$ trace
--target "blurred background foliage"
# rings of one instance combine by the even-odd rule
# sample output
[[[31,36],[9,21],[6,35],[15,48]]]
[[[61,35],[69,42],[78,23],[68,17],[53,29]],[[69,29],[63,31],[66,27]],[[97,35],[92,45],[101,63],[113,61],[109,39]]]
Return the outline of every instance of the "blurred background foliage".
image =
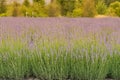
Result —
[[[17,2],[17,0],[11,3],[7,3],[7,0],[0,0],[0,16],[2,17],[6,16],[21,17],[25,17],[23,16],[28,17],[62,17],[60,16],[67,17],[65,16],[70,17],[93,17],[99,15],[112,16],[116,16],[120,17],[120,0],[68,0],[70,1],[64,0],[51,0],[48,4],[44,1],[46,0],[33,0],[32,4],[29,0],[24,0],[22,4]]]

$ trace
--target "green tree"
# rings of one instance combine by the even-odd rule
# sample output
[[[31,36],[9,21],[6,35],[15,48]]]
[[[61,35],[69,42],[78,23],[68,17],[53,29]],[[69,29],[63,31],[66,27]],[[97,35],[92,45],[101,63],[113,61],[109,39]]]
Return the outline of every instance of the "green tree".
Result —
[[[80,3],[82,3],[83,0],[75,0],[78,1]]]
[[[37,17],[46,17],[47,16],[47,12],[45,7],[37,3],[33,3],[31,10],[32,8],[32,16]]]
[[[116,1],[120,1],[120,0],[105,0],[106,5],[108,6],[112,3]]]
[[[74,8],[72,15],[70,16],[74,17],[78,17],[82,16],[83,11],[82,10],[82,0],[76,0],[75,6],[75,10]]]
[[[111,5],[109,4],[115,1],[116,0],[105,0],[105,2],[107,5],[107,6]]]
[[[107,15],[115,16],[119,16],[120,18],[120,2],[118,1],[111,3],[110,5],[107,13],[109,14]]]
[[[98,14],[105,14],[107,9],[107,5],[105,4],[104,0],[101,0],[100,2],[99,0],[96,6],[96,10]]]
[[[45,0],[33,0],[34,3],[38,3],[40,5],[44,6],[45,4]]]
[[[75,4],[76,0],[69,0],[71,1],[63,0],[58,0],[59,5],[60,3],[61,10],[61,14],[64,16],[68,14],[68,13],[72,13],[75,8]]]
[[[6,7],[6,0],[0,0],[0,14],[3,13],[5,13],[7,8]]]
[[[19,13],[20,9],[19,11],[19,5],[15,0],[13,4],[12,16],[16,17],[20,15],[20,11]]]
[[[47,10],[49,18],[50,17],[55,17],[60,16],[60,7],[57,2],[56,0],[51,0],[51,2],[48,6]]]
[[[24,0],[23,5],[26,5],[24,6],[29,7],[30,3],[29,0]]]
[[[31,15],[35,17],[46,17],[47,16],[47,12],[45,6],[45,0],[33,0],[33,4],[31,10],[32,10],[32,14]]]
[[[83,16],[86,17],[94,17],[96,13],[95,6],[95,1],[93,0],[83,0]]]
[[[73,10],[72,17],[81,17],[83,13],[81,8],[77,8]]]

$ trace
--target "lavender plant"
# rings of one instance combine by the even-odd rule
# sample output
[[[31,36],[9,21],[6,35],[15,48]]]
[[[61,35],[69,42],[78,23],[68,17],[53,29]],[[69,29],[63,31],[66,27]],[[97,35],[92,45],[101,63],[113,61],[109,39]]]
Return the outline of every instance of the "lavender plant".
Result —
[[[14,18],[8,17],[10,18],[1,18],[0,21],[0,78],[3,79],[22,79],[30,77],[34,77],[39,79],[42,80],[104,80],[108,77],[113,78],[119,80],[120,78],[119,64],[120,58],[119,60],[120,53],[119,55],[120,45],[120,39],[119,35],[120,31],[119,25],[120,27],[120,19],[118,18],[105,18],[101,19],[83,18]]]

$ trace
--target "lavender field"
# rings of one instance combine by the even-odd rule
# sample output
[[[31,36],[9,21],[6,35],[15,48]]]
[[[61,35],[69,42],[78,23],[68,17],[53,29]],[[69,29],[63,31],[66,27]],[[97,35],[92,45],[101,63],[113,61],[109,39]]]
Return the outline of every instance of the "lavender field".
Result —
[[[4,17],[0,18],[0,79],[15,80],[22,80],[31,77],[36,78],[40,80],[104,80],[109,78],[112,79],[116,80],[120,80],[120,25],[120,18],[15,18],[9,17],[7,18]]]

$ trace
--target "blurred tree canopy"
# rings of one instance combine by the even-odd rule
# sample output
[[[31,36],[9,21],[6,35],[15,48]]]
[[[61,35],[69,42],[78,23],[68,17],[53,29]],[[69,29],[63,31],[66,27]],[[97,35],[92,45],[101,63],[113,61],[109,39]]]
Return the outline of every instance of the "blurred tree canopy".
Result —
[[[30,17],[59,17],[63,16],[72,17],[93,17],[97,15],[101,15],[114,16],[114,15],[119,16],[119,6],[120,4],[118,4],[120,1],[120,0],[68,0],[70,1],[66,0],[51,0],[51,2],[49,3],[44,3],[47,1],[43,0],[33,0],[32,4],[29,0],[24,0],[22,4],[17,2],[17,0],[12,3],[7,4],[7,0],[0,0],[0,16],[12,16],[17,17],[21,16]],[[112,7],[115,5],[117,7]],[[107,14],[110,13],[112,14]]]
[[[6,7],[6,0],[0,0],[0,14],[3,13],[5,13],[7,8]]]
[[[30,5],[30,4],[29,0],[24,0],[23,5],[26,5],[24,6],[29,7]]]
[[[115,16],[119,16],[120,18],[120,2],[116,1],[116,2],[111,3],[109,8],[108,9],[108,15]]]
[[[45,5],[45,0],[33,0],[33,3],[37,3],[41,5]]]
[[[47,13],[49,17],[55,17],[60,16],[61,12],[60,14],[60,7],[57,1],[55,0],[51,0],[50,4],[47,6]]]
[[[83,0],[83,16],[86,17],[94,17],[96,13],[95,6],[95,1],[93,0]]]
[[[108,6],[112,3],[116,1],[120,1],[120,0],[105,0],[106,5]]]
[[[64,17],[65,16],[69,13],[73,13],[72,12],[75,8],[75,4],[76,0],[68,0],[70,1],[64,0],[58,0],[59,5],[60,4],[61,9],[61,13]]]
[[[97,14],[105,14],[107,9],[107,5],[105,4],[104,0],[101,0],[96,3],[97,4],[96,7]]]
[[[20,11],[19,8],[20,4],[15,1],[14,1],[13,5],[12,16],[16,17],[20,15]]]

